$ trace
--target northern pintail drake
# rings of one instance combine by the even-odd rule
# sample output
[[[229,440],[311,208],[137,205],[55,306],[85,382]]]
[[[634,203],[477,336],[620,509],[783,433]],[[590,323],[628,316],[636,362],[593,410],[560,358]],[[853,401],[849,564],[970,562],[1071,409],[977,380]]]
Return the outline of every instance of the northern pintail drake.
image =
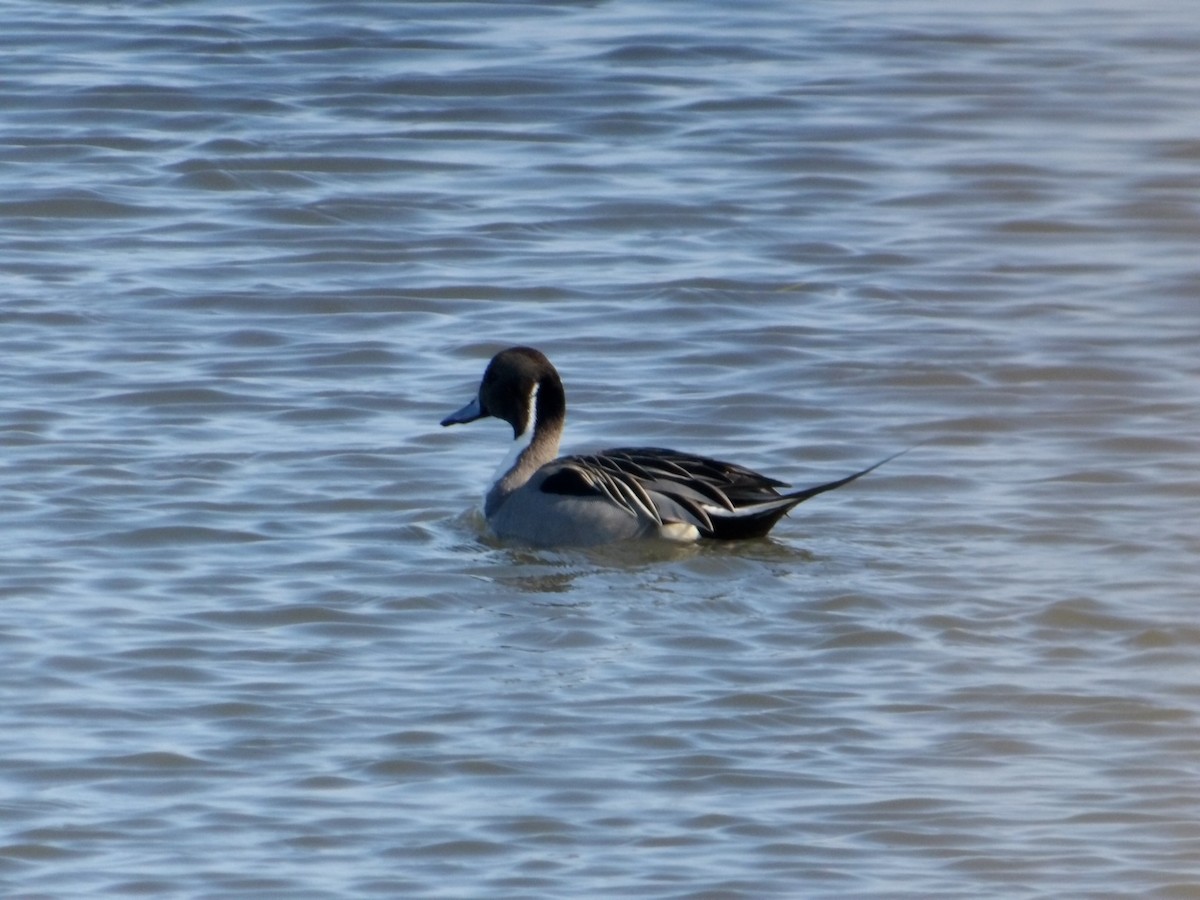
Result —
[[[557,456],[566,414],[565,390],[558,373],[545,355],[530,347],[512,347],[494,355],[484,373],[475,399],[441,421],[443,427],[493,416],[508,422],[513,428],[514,446],[485,499],[484,514],[495,536],[539,546],[593,545],[628,539],[657,537],[678,541],[745,539],[765,536],[781,517],[802,501],[856,480],[894,457],[838,480],[788,493],[778,492],[786,484],[740,466],[710,458],[659,448],[618,448],[587,455]]]

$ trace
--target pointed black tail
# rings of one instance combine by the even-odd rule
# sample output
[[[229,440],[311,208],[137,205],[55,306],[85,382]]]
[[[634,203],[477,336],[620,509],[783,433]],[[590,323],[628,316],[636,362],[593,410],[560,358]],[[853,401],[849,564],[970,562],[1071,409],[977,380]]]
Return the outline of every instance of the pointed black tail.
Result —
[[[834,481],[784,494],[777,499],[759,505],[752,512],[743,507],[736,516],[712,515],[713,531],[711,538],[721,540],[734,540],[766,536],[778,521],[798,504],[820,494],[848,484],[906,453],[913,448],[906,448],[858,472]]]
[[[862,470],[843,478],[820,485],[784,494],[783,497],[790,501],[784,512],[807,499],[850,483],[908,452],[911,448],[906,449],[893,454],[878,462]]]

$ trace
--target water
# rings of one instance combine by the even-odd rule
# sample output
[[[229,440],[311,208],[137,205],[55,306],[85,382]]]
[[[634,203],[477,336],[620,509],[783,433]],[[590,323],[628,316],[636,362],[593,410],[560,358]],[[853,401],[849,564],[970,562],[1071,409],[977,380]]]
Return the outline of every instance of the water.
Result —
[[[1006,6],[869,2],[644,4],[615,0],[588,4],[0,4],[6,26],[0,196],[0,523],[0,885],[8,896],[566,897],[1200,897],[1200,630],[1197,626],[1200,160],[1195,71],[1200,25],[1188,3]],[[651,443],[727,457],[802,485],[840,476],[912,443],[922,446],[852,486],[802,505],[768,540],[732,546],[531,552],[489,541],[473,511],[506,440],[499,422],[444,431],[435,423],[467,399],[489,355],[510,343],[534,343],[560,365],[571,402],[567,447]]]

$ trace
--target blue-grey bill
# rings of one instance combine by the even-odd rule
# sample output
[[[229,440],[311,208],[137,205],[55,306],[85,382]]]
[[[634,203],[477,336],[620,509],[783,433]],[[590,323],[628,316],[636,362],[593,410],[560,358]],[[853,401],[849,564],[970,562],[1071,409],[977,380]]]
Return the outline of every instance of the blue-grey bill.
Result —
[[[443,426],[447,426],[457,424],[469,423],[485,416],[486,414],[482,409],[478,397],[476,397],[460,409],[443,419],[440,423]]]

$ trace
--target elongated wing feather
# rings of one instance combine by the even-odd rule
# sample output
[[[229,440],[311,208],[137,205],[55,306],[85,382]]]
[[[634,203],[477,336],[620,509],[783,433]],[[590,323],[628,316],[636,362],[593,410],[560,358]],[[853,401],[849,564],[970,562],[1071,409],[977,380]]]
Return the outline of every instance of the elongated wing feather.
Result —
[[[605,465],[600,457],[565,457],[557,462],[562,466],[542,482],[540,489],[545,493],[569,495],[593,495],[602,496],[619,508],[638,518],[645,518],[657,524],[662,524],[661,515],[651,494],[637,477],[617,467]]]
[[[907,451],[902,451],[851,475],[813,487],[782,493],[778,489],[786,484],[732,463],[659,448],[617,448],[596,454],[564,457],[556,461],[557,470],[545,478],[540,487],[544,493],[600,496],[637,519],[658,525],[679,520],[697,527],[704,536],[722,539],[762,536],[795,505],[821,493],[846,485]]]

